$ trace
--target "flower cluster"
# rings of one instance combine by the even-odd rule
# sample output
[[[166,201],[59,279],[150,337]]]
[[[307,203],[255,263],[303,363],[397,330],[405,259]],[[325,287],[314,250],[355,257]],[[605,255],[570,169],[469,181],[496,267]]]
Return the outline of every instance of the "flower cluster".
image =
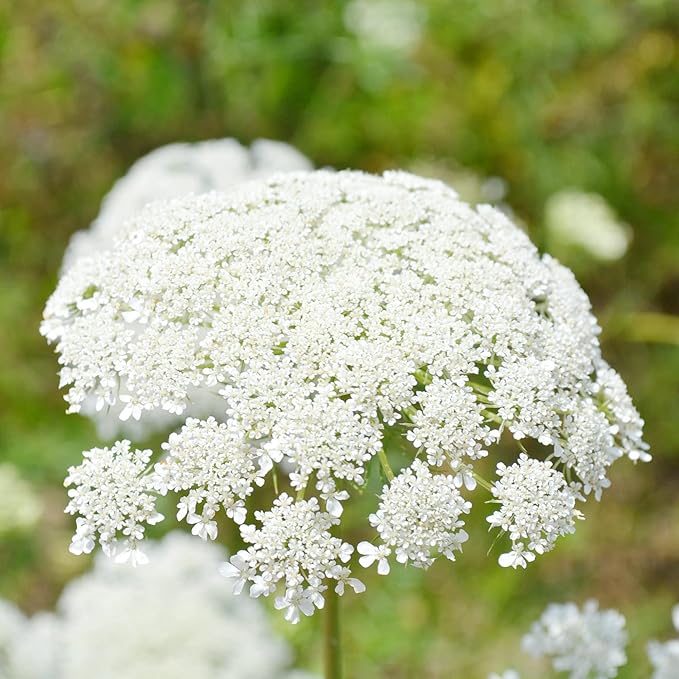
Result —
[[[336,581],[335,590],[342,593],[346,583],[359,593],[366,588],[359,580],[350,577],[350,571],[342,565],[350,559],[355,548],[330,534],[329,529],[338,523],[338,519],[321,510],[317,499],[296,501],[284,492],[275,501],[271,511],[256,511],[255,516],[261,527],[250,524],[241,526],[242,539],[251,547],[238,553],[220,569],[224,576],[236,578],[234,592],[240,592],[248,581],[250,596],[268,596],[278,590],[279,580],[283,582],[284,594],[276,599],[275,607],[286,611],[285,616],[290,622],[297,623],[302,613],[308,616],[324,605],[323,593],[327,588],[326,579]]]
[[[569,672],[570,679],[608,679],[617,676],[618,668],[624,665],[627,659],[624,649],[627,642],[627,634],[625,630],[625,618],[616,610],[599,610],[597,601],[589,600],[580,608],[573,603],[549,605],[543,614],[523,640],[523,649],[534,656],[545,656],[552,659],[553,666],[556,671]]]
[[[601,611],[596,601],[589,600],[581,609],[574,603],[550,604],[523,640],[523,647],[530,655],[551,659],[554,671],[568,673],[570,679],[610,679],[618,675],[618,671],[626,662],[625,646],[627,642],[624,615],[613,609]],[[677,679],[679,666],[679,638],[665,642],[650,641],[647,646],[648,657],[653,667],[652,679]],[[503,675],[491,674],[487,679],[519,679],[519,675],[513,670],[507,670]],[[679,631],[679,604],[671,611],[675,629]]]
[[[115,557],[118,563],[130,561],[134,565],[147,563],[147,556],[136,546],[144,538],[145,524],[153,525],[165,518],[155,510],[155,495],[151,494],[152,479],[143,474],[150,462],[152,450],[131,450],[129,441],[116,442],[111,448],[94,448],[83,453],[84,461],[80,466],[70,468],[64,484],[71,487],[68,492],[70,500],[66,508],[66,512],[79,515],[76,520],[77,528],[69,549],[75,555],[92,552],[97,537],[105,553]]]
[[[363,541],[358,546],[359,552],[364,555],[360,560],[369,565],[373,561],[388,556],[393,549],[397,561],[404,564],[410,562],[416,567],[427,568],[433,563],[437,554],[445,555],[449,560],[455,560],[454,552],[462,549],[462,545],[468,538],[461,515],[470,511],[471,503],[463,499],[453,474],[432,474],[427,464],[416,459],[411,466],[403,471],[384,488],[377,511],[368,518],[377,531],[383,544],[381,549]]]
[[[311,676],[289,670],[291,652],[283,640],[274,635],[262,610],[254,601],[231,596],[216,571],[223,557],[222,550],[215,545],[198,544],[189,536],[177,532],[149,545],[151,563],[147,568],[133,570],[113,565],[108,559],[97,559],[93,571],[70,582],[59,600],[56,613],[42,613],[27,620],[16,608],[0,600],[0,675],[5,679],[89,679],[94,676],[102,679],[163,677],[177,679],[189,676],[199,679],[303,679]]]
[[[535,559],[535,554],[541,554],[552,549],[557,537],[575,532],[575,520],[584,518],[581,512],[575,508],[576,501],[582,498],[578,490],[578,485],[569,486],[562,472],[555,469],[550,461],[539,461],[522,453],[514,464],[507,466],[503,463],[497,463],[497,473],[499,480],[494,483],[491,490],[496,502],[500,503],[500,508],[486,518],[492,527],[498,527],[507,532],[512,544],[512,550],[499,556],[499,563],[503,566],[524,566]]]
[[[647,646],[647,651],[649,659],[653,667],[654,671],[651,679],[675,679],[679,668],[679,637],[666,642],[650,641]],[[676,631],[679,632],[679,604],[672,609],[672,620]]]
[[[245,520],[246,514],[244,502],[252,492],[254,483],[261,483],[262,472],[270,469],[271,463],[267,466],[253,454],[251,447],[235,432],[229,429],[226,424],[217,422],[212,416],[203,422],[189,417],[180,432],[172,433],[166,443],[161,444],[166,453],[163,460],[155,465],[155,472],[151,478],[154,488],[164,496],[169,491],[179,492],[190,491],[179,499],[177,518],[193,525],[192,534],[215,539],[217,535],[217,524],[213,519],[222,506],[228,516],[240,525]],[[266,455],[262,460],[271,460]]]
[[[187,423],[163,445],[164,459],[133,452],[126,441],[86,459],[70,473],[73,512],[79,513],[77,549],[90,549],[96,534],[107,545],[120,533],[135,551],[143,523],[154,519],[152,493],[179,492],[179,517],[186,517],[201,538],[215,538],[220,507],[239,525],[250,548],[232,564],[253,594],[275,594],[293,620],[321,605],[328,579],[336,589],[351,583],[351,546],[336,537],[344,503],[381,472],[385,487],[371,521],[382,543],[363,542],[358,559],[388,573],[390,557],[427,567],[439,553],[450,558],[466,538],[459,517],[470,509],[464,493],[491,487],[499,504],[490,523],[510,532],[513,551],[500,557],[502,565],[517,567],[554,546],[557,536],[569,533],[580,514],[574,503],[609,486],[607,468],[617,459],[648,460],[641,421],[619,377],[603,362],[589,302],[570,272],[548,256],[543,256],[504,214],[488,206],[469,207],[446,185],[399,172],[377,177],[359,172],[286,173],[217,193],[154,204],[133,219],[110,251],[80,260],[67,270],[46,307],[42,332],[57,348],[69,412],[78,412],[89,398],[142,423],[163,411]],[[477,461],[487,455],[505,430],[529,453],[500,470],[496,484],[479,478]],[[386,442],[396,442],[402,454],[394,456]],[[253,509],[260,528],[245,522]]]

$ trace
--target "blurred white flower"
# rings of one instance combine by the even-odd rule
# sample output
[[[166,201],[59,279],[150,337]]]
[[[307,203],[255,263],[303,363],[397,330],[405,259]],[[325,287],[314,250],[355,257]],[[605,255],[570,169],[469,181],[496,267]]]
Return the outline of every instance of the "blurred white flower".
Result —
[[[505,670],[502,674],[493,673],[488,676],[488,679],[520,679],[519,673],[514,670]]]
[[[580,609],[575,603],[557,604],[550,604],[540,618],[523,638],[523,648],[533,656],[550,658],[556,671],[569,673],[570,679],[609,679],[617,676],[618,670],[627,660],[624,649],[627,642],[627,634],[625,630],[625,619],[617,610],[599,610],[597,601],[589,600]]]
[[[236,184],[282,172],[308,170],[312,168],[311,162],[298,151],[285,143],[269,140],[256,140],[249,149],[230,137],[193,143],[174,143],[155,149],[135,162],[124,176],[117,181],[103,200],[99,214],[89,229],[74,233],[64,257],[63,270],[69,269],[81,256],[90,256],[110,248],[123,230],[127,221],[149,203],[160,200],[175,198],[188,194],[200,194],[215,190],[227,190]]]
[[[42,511],[42,503],[31,487],[20,475],[15,466],[9,463],[1,463],[0,468],[0,535],[11,533],[20,533],[31,529],[37,522]]]
[[[415,48],[421,37],[427,16],[426,8],[420,3],[414,0],[353,0],[345,7],[344,18],[346,27],[362,42],[367,45],[389,50],[408,52]]]
[[[625,224],[621,223],[610,206],[601,195],[574,190],[567,190],[556,193],[549,198],[545,207],[545,224],[549,244],[555,251],[563,247],[578,246],[595,259],[603,261],[611,261],[619,259],[625,254],[631,239],[631,229]]]
[[[647,653],[654,670],[651,679],[677,679],[679,676],[679,638],[664,642],[650,641],[647,646]],[[679,632],[679,604],[672,609],[672,618],[675,629]]]
[[[472,204],[492,204],[511,215],[511,208],[504,202],[507,197],[508,189],[507,182],[499,176],[484,176],[469,168],[455,164],[449,164],[439,160],[422,158],[415,161],[410,168],[416,174],[441,180],[450,185],[459,195],[461,199]]]
[[[71,582],[62,594],[55,614],[41,614],[28,619],[8,603],[0,601],[0,677],[7,679],[148,679],[154,677],[174,679],[310,679],[306,674],[288,670],[291,654],[285,642],[274,635],[260,606],[252,600],[231,595],[217,571],[224,555],[217,545],[199,543],[182,533],[175,533],[148,547],[153,562],[143,569],[132,569],[116,565],[106,558],[98,558],[93,571]]]

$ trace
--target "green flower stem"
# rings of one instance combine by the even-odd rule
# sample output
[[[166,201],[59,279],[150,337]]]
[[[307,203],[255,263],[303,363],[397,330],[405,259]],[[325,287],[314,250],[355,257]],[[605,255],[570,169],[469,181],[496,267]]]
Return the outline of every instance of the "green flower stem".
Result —
[[[325,679],[341,679],[341,657],[340,634],[339,607],[338,596],[331,582],[325,594],[324,619],[324,675]]]
[[[488,395],[493,390],[491,386],[481,384],[475,381],[469,380],[468,383],[477,393],[484,395]]]
[[[382,447],[378,452],[378,458],[385,474],[387,478],[390,482],[394,479],[394,475],[393,471],[390,466],[385,452]]]
[[[476,472],[473,472],[473,475],[478,484],[485,489],[490,492],[492,492],[492,487],[490,483],[484,478]]]

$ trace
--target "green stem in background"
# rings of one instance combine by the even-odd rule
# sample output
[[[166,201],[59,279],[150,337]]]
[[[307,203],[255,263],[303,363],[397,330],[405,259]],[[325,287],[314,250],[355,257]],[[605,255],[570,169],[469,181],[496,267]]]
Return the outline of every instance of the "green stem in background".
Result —
[[[394,479],[394,475],[393,471],[390,466],[384,448],[380,448],[378,452],[378,458],[380,462],[382,468],[387,478],[390,482]]]
[[[484,478],[476,472],[474,470],[473,475],[478,484],[485,489],[490,492],[492,492],[492,484],[490,483]]]
[[[613,315],[602,323],[604,330],[603,335],[605,339],[619,339],[636,342],[658,343],[679,345],[679,316],[675,315],[653,312],[632,312],[630,313]]]
[[[331,584],[325,594],[324,619],[324,675],[325,679],[341,679],[341,657],[340,634],[339,607],[338,595]]]

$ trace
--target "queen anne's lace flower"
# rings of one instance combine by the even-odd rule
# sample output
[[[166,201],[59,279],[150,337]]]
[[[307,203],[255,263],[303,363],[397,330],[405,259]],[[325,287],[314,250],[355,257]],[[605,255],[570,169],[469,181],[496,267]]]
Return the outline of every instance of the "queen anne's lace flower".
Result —
[[[523,647],[530,655],[551,657],[555,671],[570,672],[570,679],[609,679],[616,676],[619,668],[627,662],[624,650],[627,640],[625,628],[625,618],[617,611],[612,609],[600,611],[596,601],[587,601],[581,609],[573,603],[561,604],[550,604],[523,640]]]
[[[679,638],[677,638],[666,642],[650,641],[647,646],[648,657],[653,667],[654,671],[651,679],[675,679],[679,674]],[[672,609],[672,618],[675,629],[679,632],[679,604]]]
[[[398,563],[411,563],[416,567],[427,568],[433,563],[437,554],[441,554],[454,561],[454,552],[462,549],[462,545],[468,538],[461,515],[470,511],[472,504],[463,499],[452,475],[432,474],[426,463],[416,459],[411,467],[404,469],[383,491],[378,510],[368,518],[377,531],[383,544],[394,550]],[[369,554],[369,543],[360,543],[359,548],[360,553]]]
[[[246,516],[244,500],[252,493],[254,483],[260,482],[263,468],[267,472],[269,468],[258,463],[256,451],[234,431],[211,417],[205,421],[189,418],[180,432],[171,434],[168,441],[161,446],[167,453],[160,463],[156,464],[153,482],[155,489],[164,495],[169,491],[181,492],[190,491],[179,499],[177,518],[194,525],[192,532],[203,537],[217,538],[217,525],[213,519],[221,506],[236,523],[242,523]]]
[[[253,601],[232,596],[216,571],[224,553],[216,545],[200,543],[182,533],[175,533],[147,547],[152,562],[147,568],[132,570],[113,565],[108,559],[97,559],[93,570],[68,584],[58,603],[56,613],[42,613],[28,619],[16,609],[0,600],[0,676],[6,679],[149,679],[153,677],[168,679],[304,679],[311,679],[310,675],[288,671],[292,654],[283,640],[274,634],[261,608]]]
[[[111,251],[78,261],[64,276],[46,308],[42,332],[58,348],[69,411],[77,412],[89,397],[142,423],[160,410],[189,420],[164,446],[166,459],[143,461],[128,443],[116,444],[114,459],[101,465],[90,456],[70,474],[74,495],[71,510],[79,513],[77,548],[90,549],[97,532],[105,545],[120,534],[136,543],[143,523],[154,517],[150,492],[180,492],[178,509],[201,538],[214,538],[220,507],[239,524],[249,548],[235,556],[226,571],[254,595],[273,593],[292,621],[322,605],[326,587],[363,589],[351,576],[351,546],[335,536],[344,505],[366,481],[368,468],[382,468],[386,482],[373,522],[383,542],[364,541],[358,551],[360,564],[388,572],[391,555],[427,567],[440,552],[450,557],[462,542],[460,516],[470,508],[460,494],[477,486],[476,463],[507,429],[529,454],[504,468],[493,488],[499,504],[490,523],[509,531],[513,546],[503,565],[518,566],[553,547],[557,536],[569,533],[580,514],[574,502],[608,486],[607,469],[617,458],[648,459],[639,419],[618,376],[603,362],[589,302],[569,271],[538,251],[503,214],[485,205],[473,210],[443,184],[398,172],[376,177],[358,172],[293,173],[233,188],[228,194],[211,194],[152,205],[133,220]],[[385,440],[399,443],[402,471],[394,477]],[[206,395],[207,413],[195,417],[196,394]],[[255,509],[259,527],[247,522],[249,507]],[[272,509],[261,501],[276,496]]]

